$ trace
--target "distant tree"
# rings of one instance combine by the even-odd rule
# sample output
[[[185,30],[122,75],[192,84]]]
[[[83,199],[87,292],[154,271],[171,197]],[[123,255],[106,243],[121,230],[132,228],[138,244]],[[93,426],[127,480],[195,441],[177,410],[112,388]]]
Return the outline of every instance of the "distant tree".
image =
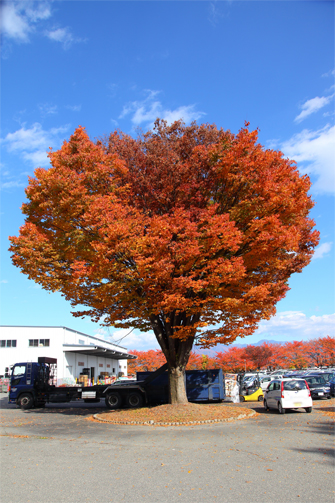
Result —
[[[309,356],[306,352],[306,348],[303,341],[294,341],[292,342],[288,342],[281,346],[280,351],[281,354],[279,358],[281,362],[281,366],[285,368],[298,369],[302,369],[309,366],[310,362]]]
[[[270,363],[273,352],[272,348],[265,343],[259,346],[249,345],[243,350],[242,356],[248,363],[248,367],[254,370],[259,370],[264,367],[267,367]]]
[[[134,375],[140,371],[155,371],[167,362],[161,350],[154,350],[142,351],[130,350],[129,353],[137,356],[136,360],[129,360],[128,365],[128,374]]]
[[[59,151],[49,153],[51,169],[37,169],[26,190],[27,201],[22,208],[26,221],[17,237],[11,237],[12,262],[25,274],[49,291],[60,291],[73,307],[80,307],[75,316],[90,316],[92,320],[107,326],[153,330],[169,366],[171,403],[187,403],[184,381],[184,373],[194,341],[203,348],[219,343],[230,344],[239,336],[244,337],[253,333],[261,319],[269,319],[275,312],[275,304],[286,295],[290,276],[308,264],[319,238],[309,215],[313,203],[308,193],[311,184],[307,176],[300,176],[294,162],[284,158],[282,153],[264,149],[257,141],[257,131],[250,132],[247,125],[236,135],[212,125],[185,125],[178,120],[169,127],[165,121],[157,120],[154,129],[134,139],[119,132],[112,133],[107,142],[92,142],[83,128],[79,127]]]
[[[219,367],[222,368],[223,372],[230,373],[234,373],[243,372],[250,369],[246,365],[246,361],[243,357],[243,349],[235,346],[230,346],[226,351],[222,352],[217,352],[215,358],[217,362]]]
[[[331,366],[335,365],[335,337],[326,336],[311,340],[305,343],[305,350],[312,364],[319,367],[322,366]]]

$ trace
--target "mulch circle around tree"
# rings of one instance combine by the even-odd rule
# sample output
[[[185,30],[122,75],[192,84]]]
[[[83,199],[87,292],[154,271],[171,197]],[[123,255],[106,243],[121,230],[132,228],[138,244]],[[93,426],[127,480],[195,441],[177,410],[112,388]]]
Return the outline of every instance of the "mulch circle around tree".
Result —
[[[94,420],[108,423],[124,425],[141,425],[168,426],[191,425],[215,423],[231,421],[250,418],[257,415],[256,411],[241,407],[236,408],[231,406],[213,405],[202,405],[187,403],[189,404],[175,405],[168,404],[159,406],[134,409],[119,409],[93,415]]]

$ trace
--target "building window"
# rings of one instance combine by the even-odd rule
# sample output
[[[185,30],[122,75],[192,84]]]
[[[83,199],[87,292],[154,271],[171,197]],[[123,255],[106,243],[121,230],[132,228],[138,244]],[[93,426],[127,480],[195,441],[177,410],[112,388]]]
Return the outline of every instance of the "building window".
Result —
[[[39,347],[37,346],[45,347],[49,347],[50,345],[50,340],[48,339],[29,339],[29,347]]]
[[[85,343],[85,341],[80,339],[79,340],[79,344],[84,345]]]
[[[0,346],[1,348],[8,347],[16,347],[17,343],[17,340],[1,340],[0,342]]]

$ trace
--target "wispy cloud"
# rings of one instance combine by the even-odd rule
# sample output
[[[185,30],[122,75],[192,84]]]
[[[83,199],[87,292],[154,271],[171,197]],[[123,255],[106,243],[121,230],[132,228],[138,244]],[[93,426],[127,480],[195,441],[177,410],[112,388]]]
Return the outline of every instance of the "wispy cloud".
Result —
[[[39,104],[38,107],[43,118],[44,117],[49,115],[53,115],[58,113],[58,109],[57,105],[50,105],[49,103],[45,103],[43,104]]]
[[[52,2],[49,0],[5,0],[1,5],[1,10],[0,14],[2,18],[1,31],[5,40],[18,43],[30,43],[33,34],[39,34],[48,38],[53,41],[61,43],[64,49],[68,49],[73,43],[85,41],[73,35],[69,27],[55,27],[51,29],[46,26],[53,14],[51,7]]]
[[[51,15],[50,2],[36,1],[4,1],[1,6],[2,26],[2,32],[4,36],[12,40],[25,43],[29,42],[31,33],[35,31],[37,26],[40,22],[50,18]]]
[[[335,172],[334,168],[335,162],[335,127],[328,124],[322,129],[315,131],[305,129],[280,145],[281,150],[289,157],[297,161],[300,171],[312,175],[316,176],[316,181],[313,187],[313,192],[318,193],[325,193],[335,194]]]
[[[129,350],[134,349],[141,351],[146,351],[152,349],[159,349],[159,345],[155,336],[153,332],[139,332],[138,330],[124,329],[115,330],[114,328],[108,329],[107,327],[106,329],[102,328],[97,331],[96,335],[103,338],[108,341],[119,345],[125,347]]]
[[[335,314],[319,316],[314,315],[310,317],[306,316],[303,312],[297,311],[288,311],[284,312],[278,313],[271,320],[262,321],[255,335],[260,335],[264,338],[265,334],[267,339],[282,340],[303,340],[321,337],[329,335],[331,336],[335,335]],[[254,335],[252,339],[256,339]],[[248,340],[244,339],[243,342]]]
[[[331,70],[330,71],[323,74],[322,76],[323,78],[328,77],[334,76],[335,74],[335,69]]]
[[[158,118],[164,119],[170,124],[175,121],[181,119],[186,123],[196,120],[206,114],[196,110],[196,105],[181,106],[172,110],[164,107],[162,103],[156,97],[161,93],[158,91],[148,90],[145,92],[149,95],[143,100],[130,102],[125,105],[119,117],[120,120],[128,115],[131,115],[131,121],[134,126],[138,126],[143,124],[150,129],[153,125],[155,120]]]
[[[68,105],[64,108],[66,108],[74,112],[80,112],[81,110],[82,105]]]
[[[315,250],[313,257],[313,259],[320,259],[322,258],[329,253],[332,247],[332,242],[327,242],[318,246]]]
[[[310,115],[318,111],[329,103],[330,103],[332,99],[334,96],[334,94],[330,95],[331,96],[316,97],[312,99],[306,101],[301,107],[302,111],[301,112],[294,120],[298,123],[305,119],[306,118]]]
[[[44,35],[51,40],[56,42],[60,42],[65,50],[69,49],[69,48],[73,43],[84,42],[85,40],[80,38],[73,35],[68,27],[64,27],[66,28],[57,28],[50,30],[46,30],[44,31]]]
[[[54,148],[59,146],[64,135],[68,130],[69,126],[62,126],[58,128],[52,128],[45,131],[39,123],[35,123],[30,128],[26,128],[25,125],[13,133],[9,133],[0,141],[6,148],[8,152],[15,153],[25,160],[29,162],[34,168],[43,165],[49,164],[49,161],[47,157],[47,152],[50,147]]]

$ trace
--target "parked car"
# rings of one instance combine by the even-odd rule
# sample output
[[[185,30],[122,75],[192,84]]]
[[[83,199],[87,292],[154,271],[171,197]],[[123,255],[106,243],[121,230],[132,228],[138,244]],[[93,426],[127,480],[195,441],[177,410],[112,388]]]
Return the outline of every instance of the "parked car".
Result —
[[[260,385],[263,391],[264,392],[267,388],[271,381],[275,379],[276,378],[280,377],[281,378],[282,376],[275,377],[271,376],[267,376],[260,379]]]
[[[276,379],[272,381],[264,392],[264,406],[267,411],[271,408],[277,409],[283,415],[287,409],[291,409],[304,408],[307,413],[311,413],[313,404],[310,390],[307,383],[304,379],[284,379]]]
[[[317,372],[318,375],[320,375],[324,378],[327,383],[335,377],[335,372]],[[316,374],[316,372],[314,372],[313,375]]]
[[[335,395],[335,377],[333,377],[333,379],[328,383],[330,387],[330,395],[334,397]]]
[[[321,374],[317,374],[319,375],[309,375],[304,378],[308,384],[309,387],[311,392],[312,399],[319,399],[326,398],[330,399],[331,398],[330,391],[330,387],[329,385]]]

